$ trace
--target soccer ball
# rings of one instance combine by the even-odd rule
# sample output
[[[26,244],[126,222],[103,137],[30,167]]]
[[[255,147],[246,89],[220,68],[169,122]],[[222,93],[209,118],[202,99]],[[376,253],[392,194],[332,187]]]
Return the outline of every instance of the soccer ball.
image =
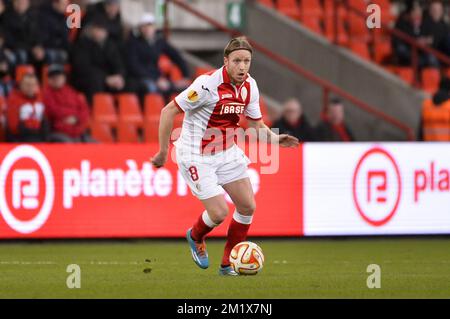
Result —
[[[256,244],[252,242],[246,241],[245,242],[241,242],[234,246],[231,252],[230,257],[230,262],[233,268],[238,274],[243,275],[255,275],[260,272],[263,267],[264,260],[264,256],[261,248]]]

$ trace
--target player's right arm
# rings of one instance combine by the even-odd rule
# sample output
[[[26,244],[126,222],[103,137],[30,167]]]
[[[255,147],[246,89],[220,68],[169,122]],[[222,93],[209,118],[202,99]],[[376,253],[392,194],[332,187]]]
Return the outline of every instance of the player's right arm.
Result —
[[[152,159],[153,165],[158,168],[163,166],[167,160],[170,138],[174,119],[177,114],[189,111],[192,111],[204,105],[208,99],[210,92],[205,86],[206,75],[201,75],[186,89],[182,92],[172,101],[168,105],[164,107],[161,113],[159,128],[159,142],[160,150]]]
[[[183,112],[176,106],[175,101],[171,101],[162,109],[160,117],[159,128],[159,150],[157,154],[151,160],[153,165],[158,168],[163,166],[167,162],[168,154],[170,138],[173,126],[174,119],[176,115]]]

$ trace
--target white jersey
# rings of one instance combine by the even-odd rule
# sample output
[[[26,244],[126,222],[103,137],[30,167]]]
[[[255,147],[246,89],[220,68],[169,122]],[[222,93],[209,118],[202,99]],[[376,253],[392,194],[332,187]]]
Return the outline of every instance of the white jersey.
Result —
[[[262,118],[259,102],[259,91],[255,80],[249,74],[242,84],[238,87],[232,84],[224,66],[222,68],[200,76],[185,90],[178,95],[174,100],[177,107],[185,113],[180,137],[175,143],[175,145],[196,154],[200,154],[207,153],[207,149],[218,142],[223,146],[222,150],[234,145],[234,137],[227,133],[239,127],[240,114],[244,114],[248,118],[252,120],[258,120]]]

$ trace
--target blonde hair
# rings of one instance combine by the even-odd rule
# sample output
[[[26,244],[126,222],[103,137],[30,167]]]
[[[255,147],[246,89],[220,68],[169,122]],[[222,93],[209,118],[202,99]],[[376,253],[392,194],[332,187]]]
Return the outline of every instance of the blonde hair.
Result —
[[[247,50],[251,53],[253,53],[253,49],[246,37],[243,36],[231,39],[227,45],[224,50],[224,57],[228,57],[231,52],[238,50]]]

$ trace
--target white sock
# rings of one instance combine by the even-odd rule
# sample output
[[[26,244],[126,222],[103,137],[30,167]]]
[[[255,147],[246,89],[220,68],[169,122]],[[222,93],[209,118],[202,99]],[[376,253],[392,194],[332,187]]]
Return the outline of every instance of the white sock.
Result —
[[[219,224],[214,223],[209,216],[209,215],[206,210],[205,210],[202,215],[202,219],[203,221],[208,227],[213,228],[218,226]]]
[[[253,216],[247,216],[240,214],[236,209],[233,215],[233,219],[239,223],[248,225],[252,223],[252,220]]]

